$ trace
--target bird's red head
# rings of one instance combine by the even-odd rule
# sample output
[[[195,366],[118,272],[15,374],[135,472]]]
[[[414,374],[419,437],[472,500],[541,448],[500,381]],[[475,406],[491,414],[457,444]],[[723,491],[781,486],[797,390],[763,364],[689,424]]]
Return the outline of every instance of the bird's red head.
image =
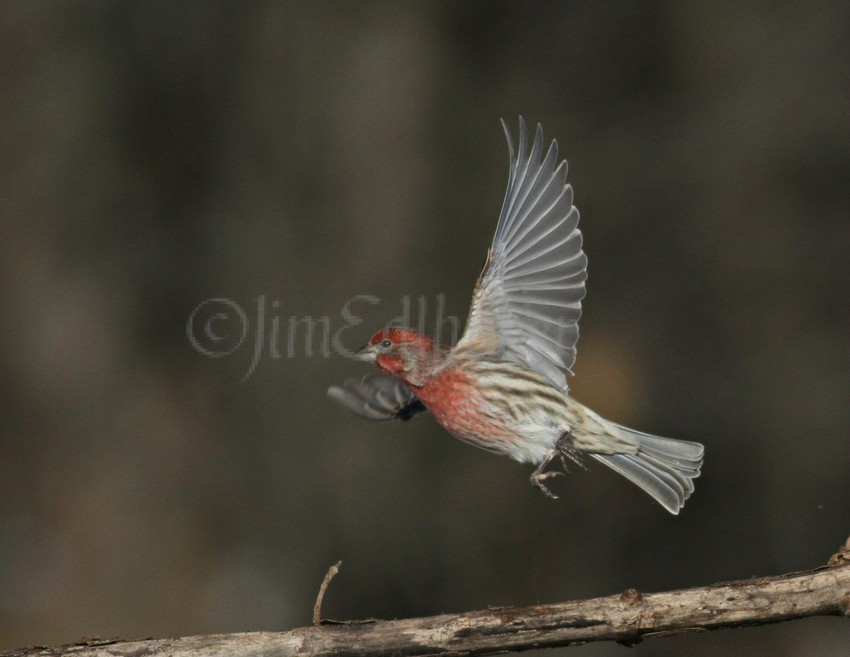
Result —
[[[372,361],[383,371],[392,374],[413,385],[421,385],[422,378],[427,376],[428,369],[434,365],[434,356],[443,354],[440,345],[430,338],[410,328],[398,327],[388,327],[373,334],[368,343],[356,353],[363,359]]]
[[[434,342],[428,337],[421,334],[413,329],[402,327],[388,327],[373,334],[369,341],[369,346],[381,345],[386,341],[397,345],[404,344],[414,344],[429,345]],[[388,347],[390,345],[383,345]]]

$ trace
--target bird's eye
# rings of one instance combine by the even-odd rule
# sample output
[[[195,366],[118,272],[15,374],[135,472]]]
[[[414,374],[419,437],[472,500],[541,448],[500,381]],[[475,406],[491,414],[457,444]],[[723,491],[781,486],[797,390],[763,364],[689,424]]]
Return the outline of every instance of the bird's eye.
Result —
[[[380,343],[380,347],[383,349],[387,349],[391,347],[392,343],[389,339],[385,339]]]

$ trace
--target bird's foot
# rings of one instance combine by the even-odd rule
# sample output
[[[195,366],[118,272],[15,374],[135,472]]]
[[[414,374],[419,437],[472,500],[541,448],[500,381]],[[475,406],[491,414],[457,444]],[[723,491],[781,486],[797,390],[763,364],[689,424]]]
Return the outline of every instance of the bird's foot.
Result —
[[[548,479],[564,475],[564,473],[556,471],[542,472],[540,468],[536,469],[530,477],[531,484],[537,488],[548,497],[552,499],[558,499],[558,496],[551,491],[543,482]]]
[[[569,472],[568,461],[576,465],[586,471],[587,469],[579,455],[579,451],[572,445],[570,439],[572,434],[568,431],[562,434],[555,445],[555,449],[560,459],[565,472]]]

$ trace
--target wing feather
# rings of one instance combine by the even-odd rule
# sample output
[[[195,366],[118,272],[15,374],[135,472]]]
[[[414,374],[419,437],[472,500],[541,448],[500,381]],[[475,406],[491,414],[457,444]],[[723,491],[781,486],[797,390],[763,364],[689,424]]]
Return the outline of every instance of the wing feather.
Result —
[[[498,224],[485,268],[477,283],[465,334],[457,346],[458,350],[496,351],[499,356],[528,366],[544,375],[559,389],[568,390],[567,377],[575,360],[581,304],[584,297],[587,259],[582,250],[582,236],[578,228],[579,212],[573,204],[573,189],[566,181],[568,167],[566,161],[558,162],[558,142],[553,141],[544,155],[543,128],[538,124],[530,151],[525,121],[520,116],[518,141],[516,150],[507,124],[502,122],[507,138],[510,162],[508,183]]]
[[[380,421],[395,419],[408,420],[416,414],[427,410],[421,401],[399,380],[393,376],[377,372],[373,372],[362,377],[349,379],[341,386],[333,386],[327,391],[330,397],[353,412],[371,420]]]

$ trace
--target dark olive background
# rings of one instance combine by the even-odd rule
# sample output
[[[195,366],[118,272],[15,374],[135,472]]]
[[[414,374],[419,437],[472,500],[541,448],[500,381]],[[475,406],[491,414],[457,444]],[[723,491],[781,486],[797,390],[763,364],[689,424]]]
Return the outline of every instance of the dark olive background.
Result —
[[[402,617],[613,594],[630,587],[651,591],[802,569],[823,564],[850,532],[850,192],[850,4],[838,2],[764,4],[649,2],[580,3],[370,2],[209,3],[7,2],[0,9],[0,648],[69,642],[86,635],[142,637],[285,628],[308,624],[318,584],[331,562],[344,563],[325,600],[326,617]],[[543,125],[568,159],[591,265],[573,393],[600,413],[642,430],[705,442],[708,456],[694,496],[680,517],[671,517],[633,486],[597,464],[557,482],[558,503],[528,486],[529,468],[458,443],[426,416],[401,425],[361,422],[327,400],[326,387],[366,370],[323,342],[323,330],[351,349],[425,295],[424,325],[433,331],[438,296],[444,294],[446,315],[463,318],[496,221],[508,172],[500,116],[515,126],[518,114]],[[647,641],[631,655],[847,655],[850,626],[829,617],[769,627]],[[207,299],[228,299],[231,305],[201,307],[193,338],[202,340],[203,312],[220,340],[202,347],[235,348],[245,320],[246,339],[229,357],[207,358],[186,337],[189,315]],[[262,354],[250,374],[259,296],[266,303]],[[619,646],[597,644],[568,652],[588,656],[619,654]],[[310,317],[317,333],[304,344]],[[359,326],[342,317],[347,303]]]

